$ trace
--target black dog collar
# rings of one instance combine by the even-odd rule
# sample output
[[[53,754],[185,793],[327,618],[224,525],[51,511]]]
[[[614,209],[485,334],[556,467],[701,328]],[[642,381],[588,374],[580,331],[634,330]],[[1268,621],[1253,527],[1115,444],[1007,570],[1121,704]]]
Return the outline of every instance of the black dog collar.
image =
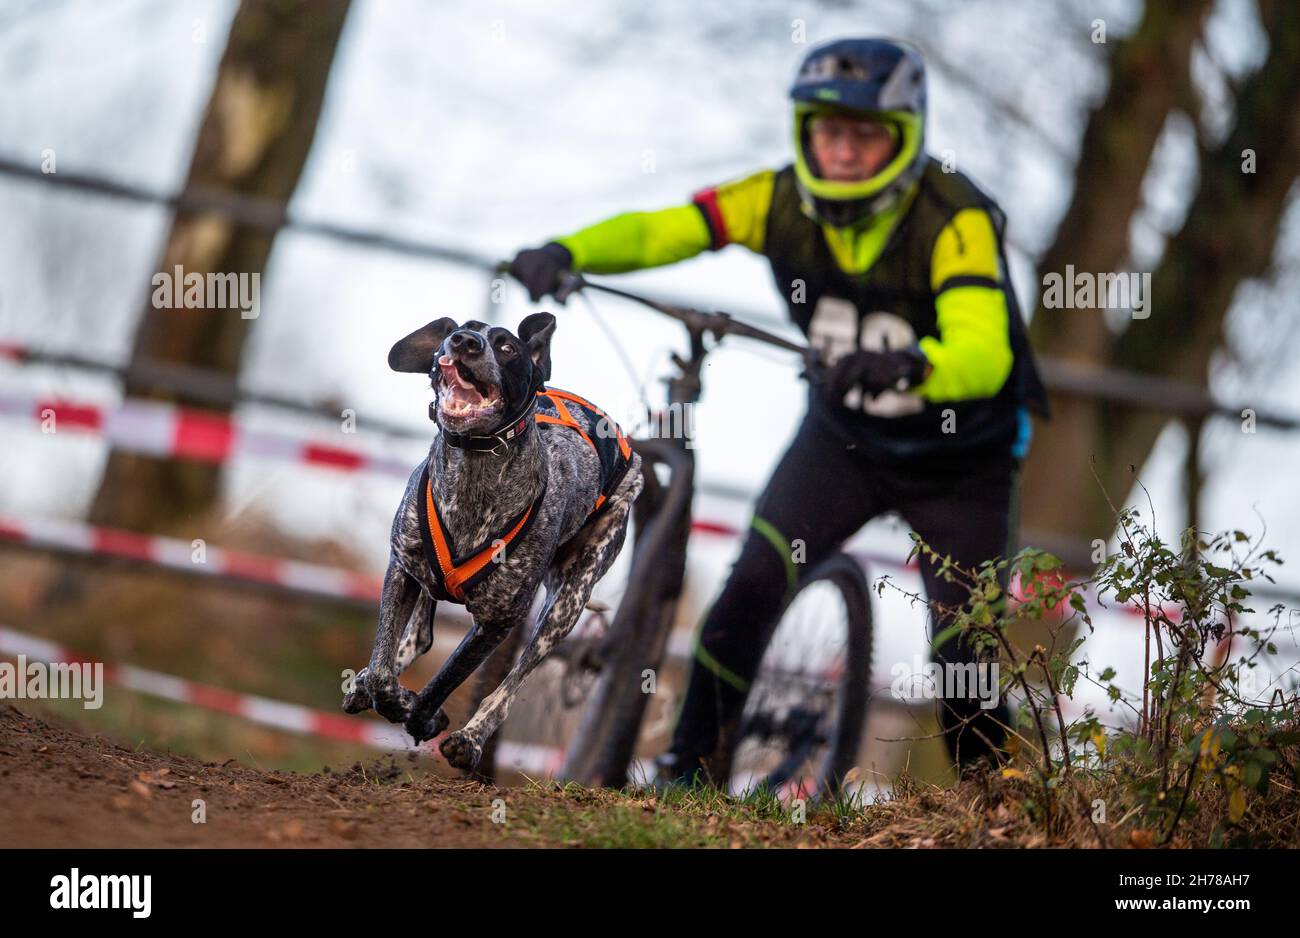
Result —
[[[440,426],[440,432],[445,442],[453,447],[476,451],[487,451],[497,455],[506,455],[511,443],[517,442],[524,438],[533,424],[537,393],[545,385],[540,385],[530,390],[529,397],[521,413],[510,417],[496,430],[489,434],[482,435],[457,433]],[[429,417],[436,422],[437,401],[429,403]]]

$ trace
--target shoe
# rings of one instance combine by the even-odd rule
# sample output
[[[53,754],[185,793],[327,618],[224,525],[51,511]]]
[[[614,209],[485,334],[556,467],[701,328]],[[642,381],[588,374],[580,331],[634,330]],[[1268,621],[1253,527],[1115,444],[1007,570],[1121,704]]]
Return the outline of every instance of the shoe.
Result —
[[[676,752],[670,750],[657,757],[654,761],[656,772],[652,783],[655,789],[661,793],[671,787],[694,787],[704,783],[706,779],[703,763],[699,757],[693,754]]]
[[[989,712],[972,712],[963,710],[953,713],[950,720],[943,713],[945,742],[951,758],[956,762],[959,776],[965,777],[967,770],[982,772],[999,769],[1009,762],[1011,755],[1007,747],[1009,734],[1005,728],[1010,719],[1004,704]],[[964,726],[957,721],[963,718],[969,721]]]

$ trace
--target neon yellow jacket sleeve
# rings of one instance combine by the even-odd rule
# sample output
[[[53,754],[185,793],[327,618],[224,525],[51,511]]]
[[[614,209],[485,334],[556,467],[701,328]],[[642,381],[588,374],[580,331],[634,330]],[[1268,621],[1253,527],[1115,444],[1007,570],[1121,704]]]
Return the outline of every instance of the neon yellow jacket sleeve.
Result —
[[[565,246],[573,256],[574,270],[602,274],[619,273],[669,264],[692,257],[710,248],[711,244],[708,228],[700,211],[695,205],[689,204],[655,211],[623,213],[554,240]]]
[[[764,251],[767,218],[769,213],[776,172],[768,169],[697,192],[693,199],[706,220],[715,250],[732,243],[739,244],[756,253]]]
[[[918,343],[933,369],[914,391],[932,403],[993,397],[1008,379],[1013,363],[1006,298],[1002,286],[1005,274],[1000,268],[998,247],[992,221],[983,209],[970,208],[959,211],[941,231],[932,250],[931,287],[935,294],[939,337],[922,337]]]
[[[575,270],[603,274],[624,272],[671,264],[732,243],[740,244],[761,254],[774,176],[772,169],[759,172],[697,193],[690,204],[655,211],[623,213],[554,240],[565,246],[573,256]]]

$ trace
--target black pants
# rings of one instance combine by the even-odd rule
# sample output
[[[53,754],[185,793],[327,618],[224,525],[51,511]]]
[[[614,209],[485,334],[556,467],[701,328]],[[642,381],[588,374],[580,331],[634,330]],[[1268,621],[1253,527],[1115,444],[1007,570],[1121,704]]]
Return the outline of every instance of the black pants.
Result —
[[[937,553],[968,569],[978,567],[983,561],[1011,553],[1019,463],[1010,453],[899,467],[871,463],[813,415],[806,417],[755,507],[756,516],[722,592],[703,622],[686,694],[673,738],[672,751],[706,758],[715,752],[721,733],[733,731],[762,656],[764,640],[774,626],[790,587],[876,515],[895,510]],[[983,710],[976,694],[938,701],[944,738],[953,759],[963,765],[981,756],[1005,741],[1008,712],[1004,703]],[[958,608],[970,597],[966,589],[937,575],[938,564],[921,558],[921,570],[927,598],[933,604]],[[964,664],[976,660],[963,635],[955,635],[932,655],[937,663]],[[948,616],[930,615],[931,639],[949,623]],[[791,564],[794,543],[803,541],[804,563]],[[873,665],[888,672],[889,663],[876,660]]]

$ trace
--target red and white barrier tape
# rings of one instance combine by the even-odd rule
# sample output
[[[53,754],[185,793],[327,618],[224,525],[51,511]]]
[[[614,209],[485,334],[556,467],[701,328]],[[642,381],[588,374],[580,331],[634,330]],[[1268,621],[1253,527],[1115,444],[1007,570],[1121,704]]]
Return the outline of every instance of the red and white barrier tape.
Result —
[[[51,519],[24,519],[0,516],[0,540],[58,552],[129,560],[191,574],[223,577],[262,586],[270,586],[318,597],[378,603],[383,579],[345,569],[273,556],[203,545],[201,551],[191,542],[158,535],[147,535],[75,521]],[[881,555],[857,551],[851,553],[861,563],[916,571],[916,563],[903,564]],[[740,532],[723,524],[703,520],[693,523],[693,533],[724,537],[738,537]],[[1140,611],[1129,605],[1117,605],[1110,608],[1129,617],[1142,618]],[[1012,583],[1012,595],[1023,602],[1016,575]],[[1180,610],[1166,610],[1171,619],[1179,622]],[[1061,617],[1069,616],[1071,610],[1062,606]]]
[[[346,472],[371,471],[406,479],[414,468],[409,460],[375,455],[354,448],[316,442],[289,434],[246,427],[225,415],[157,401],[131,398],[113,406],[83,403],[13,391],[0,391],[0,415],[33,420],[54,428],[53,433],[67,430],[99,436],[119,449],[151,456],[223,463],[238,457],[266,458]]]
[[[10,341],[0,341],[0,358],[22,364],[27,363],[36,351],[32,347],[22,343]]]
[[[333,713],[250,694],[245,694],[130,665],[103,662],[104,680],[142,694],[245,719],[256,724],[296,734],[367,746],[382,751],[414,751],[426,756],[434,756],[438,740],[416,746],[403,730],[368,719]],[[561,748],[502,739],[497,745],[497,767],[536,777],[556,777],[561,773],[566,752]],[[0,655],[21,656],[45,663],[96,663],[93,659],[44,639],[0,626]],[[647,760],[637,759],[632,769],[632,778],[651,778],[654,768]],[[1082,707],[1067,699],[1061,699],[1069,720],[1082,716]]]
[[[288,434],[244,427],[228,416],[150,400],[128,399],[115,406],[90,404],[0,390],[0,415],[34,420],[41,424],[51,420],[55,433],[66,429],[99,437],[121,449],[155,457],[185,459],[222,464],[239,457],[267,458],[347,472],[375,472],[407,480],[416,466],[411,461],[369,454],[357,449],[316,442]],[[696,519],[691,527],[695,533],[734,537],[743,533],[729,524]],[[904,566],[889,558],[861,556],[874,562],[897,567]]]
[[[0,390],[0,416],[24,417],[43,422],[53,417],[54,427],[99,435],[121,449],[153,456],[225,463],[240,455],[274,459],[350,472],[372,471],[406,479],[414,469],[408,461],[368,454],[355,449],[308,441],[288,434],[243,427],[227,416],[154,401],[131,398],[114,407],[78,403]],[[163,540],[124,532],[87,529],[74,533],[70,528],[61,532],[65,539],[90,541],[86,552],[140,557],[142,551],[164,566],[191,566],[191,548],[182,542],[148,543]],[[309,564],[231,553],[222,560],[231,570],[211,571],[273,583],[285,578],[308,581],[333,579],[344,571],[326,572]],[[699,519],[692,521],[692,533],[738,538],[744,532],[728,524]],[[882,555],[853,550],[852,555],[861,562],[897,569],[916,569],[916,562],[906,563]],[[1138,611],[1124,605],[1121,610],[1132,616],[1141,616]],[[339,595],[336,589],[326,586],[323,595]]]
[[[199,575],[222,576],[263,585],[271,585],[317,596],[378,602],[382,584],[381,579],[341,568],[204,545],[199,546],[177,538],[147,535],[72,521],[0,517],[0,540],[69,553],[134,560],[165,568]]]
[[[412,750],[432,757],[436,741],[416,746],[402,729],[369,719],[327,712],[255,695],[244,694],[127,664],[104,663],[104,680],[143,694],[242,718],[257,724],[297,734],[368,746],[380,750]],[[497,762],[500,767],[537,775],[557,775],[563,763],[564,751],[554,747],[502,740],[498,746]],[[97,663],[91,658],[44,639],[0,626],[0,654],[25,656],[29,659],[46,663]]]

